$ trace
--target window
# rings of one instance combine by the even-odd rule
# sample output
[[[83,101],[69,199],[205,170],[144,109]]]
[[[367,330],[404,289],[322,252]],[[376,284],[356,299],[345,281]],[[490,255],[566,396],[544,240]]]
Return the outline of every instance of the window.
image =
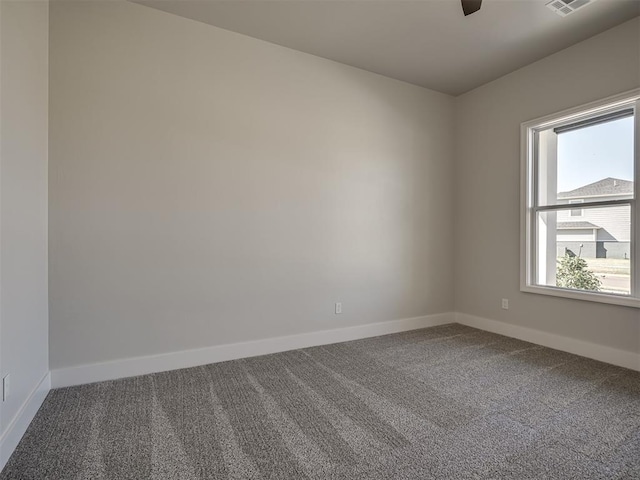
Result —
[[[580,209],[571,209],[570,214],[573,217],[580,217],[583,215],[583,211],[580,207]],[[569,203],[575,204],[578,203],[582,203],[585,201],[583,200],[569,200]]]
[[[522,218],[521,291],[631,306],[640,308],[640,206],[637,201],[640,190],[640,89],[622,95],[522,124]]]

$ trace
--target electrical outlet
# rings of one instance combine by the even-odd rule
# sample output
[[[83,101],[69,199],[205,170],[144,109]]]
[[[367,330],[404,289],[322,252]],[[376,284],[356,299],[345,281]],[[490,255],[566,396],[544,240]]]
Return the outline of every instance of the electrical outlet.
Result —
[[[7,401],[7,400],[9,396],[10,376],[8,373],[3,379],[2,382],[2,402]]]
[[[501,302],[501,305],[502,309],[508,310],[509,308],[509,300],[505,298],[503,298]]]
[[[341,302],[337,302],[336,304],[335,302],[335,314],[341,314],[342,312],[342,304]]]

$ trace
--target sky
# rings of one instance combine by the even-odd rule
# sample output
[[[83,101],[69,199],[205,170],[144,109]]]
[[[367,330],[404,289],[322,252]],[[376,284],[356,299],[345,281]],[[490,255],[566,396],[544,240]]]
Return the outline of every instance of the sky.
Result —
[[[629,117],[560,134],[558,134],[558,192],[568,191],[589,184],[607,177],[629,180],[633,180],[633,161],[634,157],[633,148],[633,139],[634,117]]]

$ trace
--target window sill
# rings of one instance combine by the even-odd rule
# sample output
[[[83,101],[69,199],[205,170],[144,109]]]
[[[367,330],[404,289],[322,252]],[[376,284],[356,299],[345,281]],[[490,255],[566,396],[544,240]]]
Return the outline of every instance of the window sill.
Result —
[[[525,285],[520,288],[522,292],[546,295],[571,299],[610,304],[636,308],[640,308],[640,298],[620,295],[601,293],[576,291],[555,287]]]

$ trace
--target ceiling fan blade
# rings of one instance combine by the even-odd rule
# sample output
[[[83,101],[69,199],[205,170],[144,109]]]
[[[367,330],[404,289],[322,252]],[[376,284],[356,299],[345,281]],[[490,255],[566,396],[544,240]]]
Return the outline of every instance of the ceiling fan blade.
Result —
[[[461,0],[462,6],[463,11],[465,16],[467,16],[473,13],[474,13],[480,9],[482,2],[482,0]]]

